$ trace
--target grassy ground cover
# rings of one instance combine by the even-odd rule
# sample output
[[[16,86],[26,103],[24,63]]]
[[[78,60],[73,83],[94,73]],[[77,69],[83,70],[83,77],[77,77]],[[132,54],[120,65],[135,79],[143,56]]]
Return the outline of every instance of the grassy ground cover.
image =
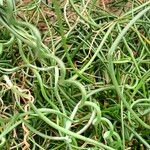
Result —
[[[137,149],[146,150],[150,149],[150,0],[136,0],[104,0],[100,1],[96,0],[54,0],[50,1],[42,0],[1,0],[0,3],[0,149],[5,150],[17,150],[21,149],[26,150],[97,150],[101,149],[112,150]]]

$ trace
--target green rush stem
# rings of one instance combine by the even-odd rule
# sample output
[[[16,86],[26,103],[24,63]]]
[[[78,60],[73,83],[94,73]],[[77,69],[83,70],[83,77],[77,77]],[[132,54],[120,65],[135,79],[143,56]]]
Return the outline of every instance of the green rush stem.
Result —
[[[79,69],[78,71],[78,68],[75,67],[70,56],[68,52],[69,50],[68,48],[67,53],[67,58],[70,65],[73,69],[78,77],[79,77],[84,80],[90,83],[93,83],[93,81],[92,81],[88,78],[83,75],[82,76],[82,72],[81,74]]]
[[[117,92],[118,94],[118,95],[125,105],[126,107],[139,123],[146,128],[150,129],[150,126],[148,125],[140,119],[137,115],[130,107],[130,106],[126,100],[119,87],[119,85],[115,75],[114,67],[113,62],[113,54],[115,51],[119,43],[122,39],[122,38],[126,33],[131,26],[141,17],[147,12],[150,10],[150,7],[148,7],[146,8],[136,15],[126,26],[118,36],[111,47],[108,53],[108,61],[109,59],[108,66],[108,70],[110,74],[110,76]]]
[[[65,51],[67,51],[66,37],[65,36],[63,25],[62,20],[62,16],[63,16],[60,9],[59,4],[57,0],[52,0],[53,4],[54,2],[54,6],[57,16],[57,18],[59,26],[60,34],[62,38],[62,44]]]
[[[124,122],[124,111],[123,102],[121,100],[120,104],[121,102],[121,122],[122,132],[121,130],[122,134],[122,137],[123,149],[125,149],[125,135]]]
[[[36,76],[39,82],[42,94],[45,99],[46,100],[47,100],[50,105],[55,109],[58,110],[57,106],[53,104],[51,100],[49,99],[45,91],[42,81],[42,79],[40,75],[36,69],[32,69],[32,70]],[[26,64],[30,64],[25,55],[22,48],[22,43],[19,39],[18,42],[18,44],[20,56],[21,56],[23,60]]]
[[[74,6],[74,4],[73,0],[69,0],[71,5],[75,11],[83,20],[89,24],[94,27],[99,28],[102,26],[97,24],[94,22],[90,21],[80,13],[78,9]]]
[[[68,79],[68,80],[63,81],[64,84],[71,84],[77,87],[81,92],[82,97],[81,100],[81,105],[84,104],[87,99],[86,94],[87,96],[87,93],[84,87],[80,82]]]
[[[62,141],[60,140],[65,141],[68,139],[65,137],[59,137],[49,136],[45,134],[42,133],[34,128],[24,120],[22,120],[23,124],[24,122],[25,124],[31,131],[37,135],[38,135],[46,139],[58,141]]]
[[[39,117],[49,125],[57,130],[58,130],[66,134],[74,137],[81,140],[88,142],[89,144],[96,145],[96,146],[104,148],[108,150],[114,150],[114,149],[108,146],[98,142],[94,140],[90,139],[78,134],[71,131],[67,130],[60,126],[56,124],[50,120],[44,115],[40,112],[38,110],[31,101],[30,104],[30,105],[35,112],[39,115]]]
[[[135,8],[130,11],[129,11],[120,17],[120,18],[124,18],[129,15],[132,14],[137,11],[143,8],[148,5],[150,5],[150,1],[148,1]]]
[[[129,125],[125,124],[126,128],[127,128],[141,141],[149,150],[150,148],[149,142],[148,144],[137,132],[132,129]]]
[[[14,129],[16,127],[22,123],[22,121],[19,121],[10,126],[7,126],[4,131],[0,134],[0,139],[4,138],[4,136]]]
[[[101,50],[109,35],[114,28],[116,24],[117,23],[115,23],[111,24],[111,25],[103,38],[99,46],[92,57],[89,61],[79,72],[79,74],[82,74],[91,64],[97,56],[100,51]],[[76,73],[75,75],[70,78],[70,79],[75,80],[78,76]]]

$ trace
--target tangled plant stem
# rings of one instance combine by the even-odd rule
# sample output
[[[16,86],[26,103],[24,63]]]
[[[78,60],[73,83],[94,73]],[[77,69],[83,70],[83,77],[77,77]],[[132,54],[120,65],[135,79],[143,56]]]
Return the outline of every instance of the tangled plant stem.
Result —
[[[2,106],[1,110],[0,127],[0,148],[4,148],[7,144],[8,149],[16,148],[31,149],[99,149],[106,149],[111,150],[115,149],[138,148],[138,143],[133,144],[136,139],[144,147],[150,150],[149,139],[149,135],[144,133],[150,130],[149,119],[149,78],[150,72],[149,67],[149,33],[149,12],[150,12],[149,1],[138,6],[139,3],[133,2],[132,9],[119,16],[110,13],[97,6],[95,0],[87,1],[80,1],[68,0],[64,5],[59,1],[53,0],[51,5],[43,4],[43,1],[37,0],[31,2],[25,6],[21,4],[16,5],[14,1],[7,0],[0,3],[0,23],[1,27],[0,52],[0,71],[1,75],[0,80],[0,98]],[[39,23],[41,18],[48,31],[41,32],[33,25],[29,22]],[[52,23],[44,14],[46,6],[46,12],[55,13]],[[28,19],[27,10],[34,11],[34,16]],[[22,22],[17,16],[20,12],[24,13]],[[45,37],[51,40],[48,45],[44,44]],[[69,18],[74,15],[76,23]],[[116,2],[113,6],[117,7]],[[131,140],[131,144],[127,143]]]

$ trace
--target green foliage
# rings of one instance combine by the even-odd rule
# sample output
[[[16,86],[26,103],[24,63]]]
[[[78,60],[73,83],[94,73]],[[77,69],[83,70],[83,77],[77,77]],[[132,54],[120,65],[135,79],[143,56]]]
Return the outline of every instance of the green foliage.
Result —
[[[128,1],[121,1],[107,4],[105,9],[97,4],[97,0],[72,0],[60,1],[54,0],[50,3],[39,0],[35,0],[25,5],[23,1],[6,0],[0,2],[0,98],[0,149],[22,149],[61,150],[65,149],[74,150],[90,150],[106,149],[110,150],[121,149],[136,149],[140,147],[142,149],[150,149],[150,87],[150,15],[150,1],[142,3],[137,0],[130,2],[130,9],[123,9],[119,14],[113,11],[114,6],[117,10],[120,5],[125,6]]]

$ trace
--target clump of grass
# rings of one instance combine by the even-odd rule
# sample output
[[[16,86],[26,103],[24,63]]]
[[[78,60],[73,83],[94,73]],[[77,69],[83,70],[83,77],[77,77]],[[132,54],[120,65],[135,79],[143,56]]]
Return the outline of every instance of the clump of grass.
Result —
[[[138,1],[132,1],[130,10],[125,10],[118,16],[109,12],[102,7],[97,5],[95,0],[80,1],[68,0],[62,3],[59,1],[53,0],[52,3],[45,3],[40,0],[36,0],[32,1],[26,5],[21,1],[17,3],[8,0],[1,2],[0,9],[0,35],[2,35],[0,41],[0,54],[1,58],[0,63],[0,102],[1,106],[0,127],[0,149],[64,149],[106,149],[110,150],[117,149],[137,149],[140,147],[143,149],[150,149],[149,133],[150,125],[149,116],[150,94],[149,83],[150,69],[149,71],[150,63],[149,20],[150,2],[141,3]],[[35,26],[42,22],[43,30],[40,32]],[[117,3],[113,3],[113,7],[117,7]],[[50,16],[44,15],[45,10]]]

